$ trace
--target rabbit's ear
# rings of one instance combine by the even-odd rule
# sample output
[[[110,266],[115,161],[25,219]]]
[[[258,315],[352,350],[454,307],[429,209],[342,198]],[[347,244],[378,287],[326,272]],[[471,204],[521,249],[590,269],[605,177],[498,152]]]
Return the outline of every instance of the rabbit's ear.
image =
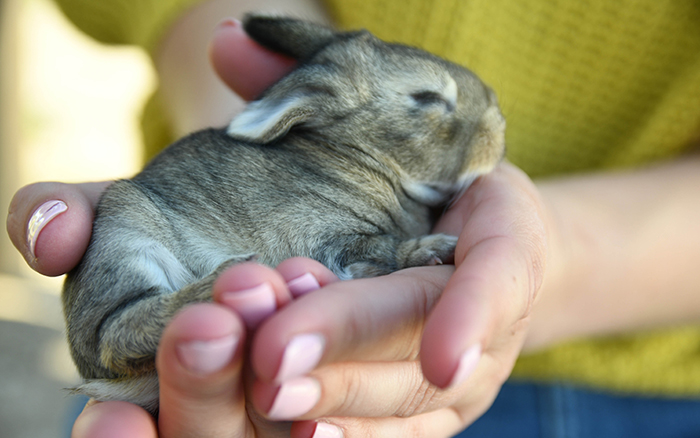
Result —
[[[308,58],[333,40],[336,35],[335,31],[325,26],[301,20],[285,17],[255,14],[249,14],[244,19],[243,25],[246,32],[251,38],[263,46],[271,50],[299,60]]]
[[[231,136],[258,143],[269,143],[283,136],[294,126],[303,123],[314,115],[308,104],[309,96],[302,95],[285,99],[264,99],[253,102],[240,114],[233,120],[227,129],[227,133]]]

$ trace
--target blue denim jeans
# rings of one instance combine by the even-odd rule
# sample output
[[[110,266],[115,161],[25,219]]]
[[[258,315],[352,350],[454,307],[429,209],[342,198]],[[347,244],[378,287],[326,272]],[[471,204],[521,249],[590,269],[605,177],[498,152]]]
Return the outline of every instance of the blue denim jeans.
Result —
[[[579,389],[564,385],[549,385],[506,383],[491,408],[470,427],[454,438],[648,438],[700,438],[700,400],[686,400],[619,396]],[[70,428],[86,402],[86,397],[75,402],[75,411],[72,415],[65,436],[70,436]]]
[[[491,408],[470,427],[454,438],[657,438],[700,438],[700,399],[691,400],[622,396],[586,390],[558,384],[550,385],[515,383],[506,383]]]

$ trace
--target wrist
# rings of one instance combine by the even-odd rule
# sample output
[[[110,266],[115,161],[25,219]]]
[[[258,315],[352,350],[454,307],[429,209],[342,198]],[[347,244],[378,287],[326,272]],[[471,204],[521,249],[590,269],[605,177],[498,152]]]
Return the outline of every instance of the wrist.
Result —
[[[532,312],[531,329],[526,344],[526,350],[541,349],[563,341],[577,338],[625,333],[697,322],[700,309],[697,262],[700,258],[700,228],[697,224],[700,159],[693,157],[633,171],[611,172],[551,180],[537,185],[543,200],[549,238],[548,263],[538,301]]]
[[[579,318],[581,318],[580,303],[575,303],[576,294],[571,285],[579,285],[591,277],[585,273],[593,269],[584,255],[592,252],[597,240],[586,237],[588,232],[584,226],[574,219],[582,214],[580,205],[574,204],[559,182],[536,183],[543,203],[543,213],[547,237],[547,264],[542,285],[538,294],[538,299],[533,308],[530,326],[523,350],[527,352],[540,350],[576,336]]]

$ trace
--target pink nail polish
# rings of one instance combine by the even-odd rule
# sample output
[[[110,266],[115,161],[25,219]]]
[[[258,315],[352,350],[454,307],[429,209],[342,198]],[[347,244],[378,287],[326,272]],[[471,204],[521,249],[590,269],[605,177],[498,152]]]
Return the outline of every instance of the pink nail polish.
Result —
[[[315,290],[320,289],[320,285],[317,279],[310,273],[306,273],[298,277],[289,281],[287,285],[293,297],[298,297],[302,295]]]
[[[319,422],[317,424],[312,438],[343,438],[343,434],[342,429],[334,425]]]
[[[46,202],[36,209],[29,221],[27,229],[27,243],[32,257],[36,258],[35,250],[38,237],[41,232],[48,223],[57,216],[67,210],[67,206],[63,201],[57,200],[52,200]]]
[[[478,344],[467,349],[463,354],[460,359],[458,366],[448,387],[458,386],[460,384],[466,381],[476,369],[480,360],[482,351],[481,350],[481,346]]]
[[[246,324],[247,328],[255,329],[259,324],[276,310],[276,298],[272,288],[267,282],[260,285],[246,290],[226,292],[221,297],[222,302],[230,307],[239,314]]]
[[[316,367],[320,361],[323,354],[325,343],[325,338],[319,333],[296,335],[288,344],[284,351],[282,360],[275,381],[281,383],[305,375]]]
[[[316,404],[320,400],[321,392],[320,384],[314,379],[307,377],[303,377],[285,382],[279,389],[268,415],[272,420],[290,420],[298,417],[310,411]]]
[[[178,358],[185,368],[196,374],[207,375],[219,371],[228,365],[234,356],[239,340],[237,336],[231,335],[217,339],[204,341],[194,341],[184,342],[176,346],[176,351]]]
[[[218,23],[217,28],[232,27],[240,27],[241,25],[241,21],[235,18],[230,17],[224,19],[220,22]]]

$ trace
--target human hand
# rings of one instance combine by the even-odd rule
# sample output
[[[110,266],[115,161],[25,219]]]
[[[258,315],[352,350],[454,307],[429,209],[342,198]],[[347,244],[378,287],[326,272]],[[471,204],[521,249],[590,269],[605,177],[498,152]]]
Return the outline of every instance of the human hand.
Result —
[[[543,207],[532,182],[514,166],[504,163],[492,173],[479,179],[445,215],[435,230],[459,235],[454,267],[444,266],[410,269],[377,278],[335,283],[299,298],[274,314],[257,331],[252,343],[251,362],[257,379],[252,389],[252,400],[259,411],[274,419],[296,420],[292,428],[293,438],[311,438],[316,424],[322,424],[327,433],[342,431],[344,438],[367,436],[450,436],[470,424],[489,407],[510,372],[524,342],[530,314],[542,279],[546,256],[546,232]],[[301,376],[309,376],[304,390],[318,395],[319,401],[311,409],[288,416],[279,414],[277,397],[286,391],[287,382],[294,382]]]
[[[237,265],[224,272],[214,285],[215,304],[199,304],[188,307],[179,313],[168,326],[162,336],[156,359],[160,388],[160,412],[157,420],[138,406],[122,402],[90,402],[75,422],[72,437],[77,438],[135,437],[142,438],[203,436],[208,437],[255,438],[289,436],[290,423],[266,420],[255,412],[246,399],[245,391],[252,381],[245,365],[246,330],[254,329],[255,321],[290,301],[294,294],[304,293],[336,281],[336,277],[318,262],[306,259],[290,259],[279,265],[276,270],[250,263]],[[255,288],[262,281],[267,288]]]
[[[222,436],[275,436],[276,432],[295,438],[390,436],[450,436],[467,426],[488,408],[506,379],[524,341],[530,310],[535,300],[545,258],[545,233],[542,207],[533,184],[515,167],[503,163],[495,172],[479,179],[439,222],[437,230],[460,235],[454,266],[444,266],[409,269],[378,278],[339,282],[325,268],[307,259],[289,259],[275,270],[257,265],[236,265],[225,272],[215,286],[215,301],[236,311],[227,317],[237,322],[237,313],[245,320],[248,309],[225,292],[258,289],[266,283],[274,292],[279,309],[258,328],[252,342],[251,361],[256,380],[246,380],[252,403],[261,414],[241,408],[241,376],[234,371],[220,387],[231,392],[228,400],[224,393],[211,407],[207,381],[197,381],[194,395],[166,389],[171,381],[170,367],[178,363],[175,355],[165,353],[171,344],[170,333],[178,331],[179,317],[168,327],[162,341],[158,361],[161,384],[160,436],[179,436],[176,431],[198,431],[199,436],[226,431]],[[119,424],[140,424],[142,436],[155,437],[157,433],[153,422],[121,406],[106,404],[77,420],[75,437],[104,435],[82,435],[87,421],[98,431],[109,430],[103,426],[119,419]],[[291,301],[290,281],[310,272],[318,285],[305,288],[303,296]],[[212,308],[208,312],[207,322],[217,317]],[[244,431],[258,431],[261,435],[239,435]],[[173,404],[175,415],[164,415]],[[295,420],[290,426],[280,420]],[[219,414],[200,416],[213,410]]]

